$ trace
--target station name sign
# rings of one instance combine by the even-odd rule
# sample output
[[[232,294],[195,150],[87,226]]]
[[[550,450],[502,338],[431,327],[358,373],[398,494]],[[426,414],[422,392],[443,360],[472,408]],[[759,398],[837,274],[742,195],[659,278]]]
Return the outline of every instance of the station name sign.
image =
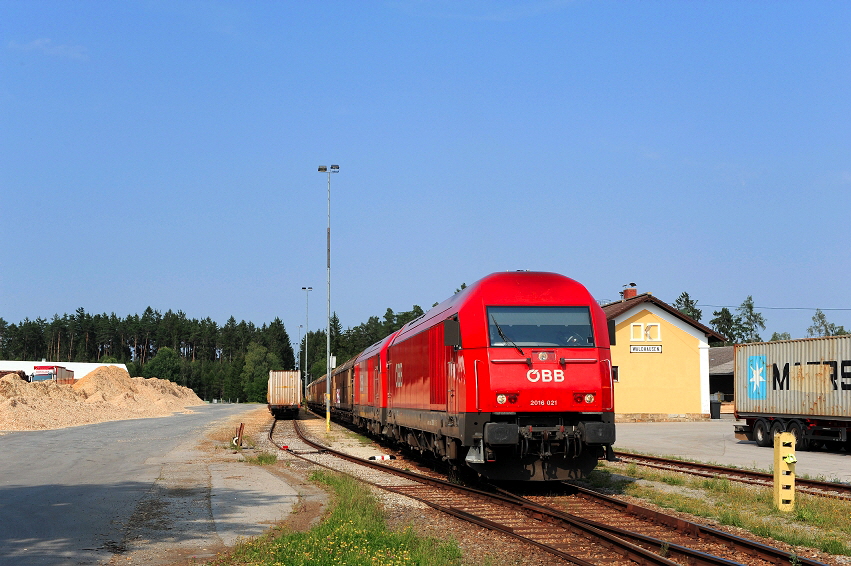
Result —
[[[630,353],[662,353],[662,345],[630,345]]]

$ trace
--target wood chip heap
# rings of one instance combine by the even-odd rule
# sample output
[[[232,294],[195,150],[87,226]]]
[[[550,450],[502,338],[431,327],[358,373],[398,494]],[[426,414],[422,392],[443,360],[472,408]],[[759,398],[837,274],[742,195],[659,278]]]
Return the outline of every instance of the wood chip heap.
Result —
[[[23,380],[15,373],[0,376],[0,431],[22,431],[54,429],[115,420],[166,416],[176,412],[187,411],[187,407],[205,404],[191,389],[166,380],[155,378],[130,377],[127,371],[114,366],[104,366],[94,370],[72,385],[61,385],[51,381],[29,382]]]

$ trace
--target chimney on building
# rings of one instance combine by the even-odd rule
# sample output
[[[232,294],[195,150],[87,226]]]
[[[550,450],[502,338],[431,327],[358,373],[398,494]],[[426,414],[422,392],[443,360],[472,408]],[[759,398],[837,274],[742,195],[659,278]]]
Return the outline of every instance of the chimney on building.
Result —
[[[625,300],[630,299],[636,297],[637,295],[636,283],[632,282],[624,286],[624,290],[620,293],[624,301]]]

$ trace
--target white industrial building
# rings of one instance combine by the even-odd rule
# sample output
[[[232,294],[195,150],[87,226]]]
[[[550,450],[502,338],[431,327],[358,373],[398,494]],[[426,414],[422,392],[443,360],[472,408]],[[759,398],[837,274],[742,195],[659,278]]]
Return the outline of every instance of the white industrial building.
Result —
[[[34,371],[34,366],[60,366],[74,372],[74,379],[78,380],[84,377],[89,373],[100,367],[113,366],[123,369],[127,372],[126,364],[108,363],[92,363],[70,362],[38,361],[10,361],[0,360],[0,375],[9,372],[23,371],[26,375],[32,375]]]

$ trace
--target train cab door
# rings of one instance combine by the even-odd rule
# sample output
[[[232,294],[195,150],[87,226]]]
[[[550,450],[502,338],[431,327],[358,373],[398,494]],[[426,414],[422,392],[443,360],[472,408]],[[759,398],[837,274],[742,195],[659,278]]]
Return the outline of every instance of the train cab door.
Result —
[[[380,367],[380,356],[376,356],[372,372],[373,388],[373,395],[372,404],[376,409],[382,407],[381,398]]]
[[[447,413],[451,415],[457,414],[458,410],[457,379],[456,375],[457,361],[457,352],[453,350],[450,355],[447,364]]]
[[[447,351],[446,356],[447,360],[447,398],[446,400],[447,412],[450,416],[450,419],[454,419],[458,412],[458,399],[459,395],[458,372],[458,366],[459,350],[461,346],[460,327],[457,318],[451,318],[444,321],[443,330],[443,334],[444,346]]]

